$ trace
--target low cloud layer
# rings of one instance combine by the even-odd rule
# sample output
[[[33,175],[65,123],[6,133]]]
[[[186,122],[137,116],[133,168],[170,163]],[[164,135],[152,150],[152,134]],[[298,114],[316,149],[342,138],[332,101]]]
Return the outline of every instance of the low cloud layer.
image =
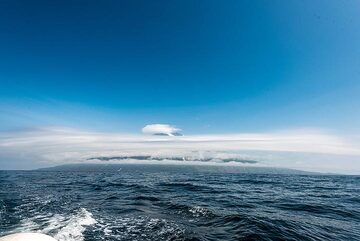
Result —
[[[310,171],[360,174],[360,147],[351,140],[334,135],[314,130],[291,130],[279,132],[268,133],[220,135],[159,136],[129,135],[91,132],[87,132],[71,129],[57,129],[53,128],[0,133],[0,169],[28,169],[70,163],[104,163],[126,163],[131,162],[185,164],[234,165],[245,165],[290,168],[301,170]],[[144,131],[149,134],[158,133],[150,131],[179,131],[179,129],[170,126],[153,129],[151,126]]]

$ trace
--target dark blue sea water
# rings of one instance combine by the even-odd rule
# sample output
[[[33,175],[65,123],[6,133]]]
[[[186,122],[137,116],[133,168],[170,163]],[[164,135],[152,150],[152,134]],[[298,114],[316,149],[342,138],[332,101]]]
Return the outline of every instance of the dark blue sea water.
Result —
[[[54,169],[46,171],[0,171],[0,235],[22,231],[33,231],[47,233],[60,241],[131,240],[348,240],[360,240],[360,176],[306,175],[280,173],[262,169],[249,169],[225,167],[140,165],[117,165],[109,167]]]

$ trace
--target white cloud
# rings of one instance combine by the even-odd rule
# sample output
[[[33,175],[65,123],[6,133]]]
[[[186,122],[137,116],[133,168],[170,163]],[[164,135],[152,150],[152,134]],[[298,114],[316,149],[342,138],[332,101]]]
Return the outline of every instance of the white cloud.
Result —
[[[169,136],[156,136],[128,135],[112,133],[86,132],[73,129],[65,129],[61,128],[51,129],[42,129],[0,133],[0,169],[10,169],[33,168],[68,163],[97,161],[88,159],[99,157],[130,156],[148,155],[157,159],[164,158],[164,162],[173,163],[178,161],[188,161],[195,164],[197,160],[204,160],[217,163],[216,160],[225,158],[229,159],[234,158],[256,161],[256,165],[263,166],[291,168],[310,171],[347,173],[360,174],[360,145],[352,140],[326,133],[313,130],[281,131],[283,132],[238,134],[226,135],[198,135],[180,136],[176,138]],[[166,128],[150,128],[150,134],[159,132],[172,133],[179,130],[166,124]],[[245,163],[228,161],[219,164],[224,165],[242,165]],[[140,160],[112,160],[115,162],[136,161]]]
[[[179,134],[182,130],[168,124],[148,124],[150,125],[146,125],[143,129],[142,127],[142,131],[144,134],[157,135],[162,135],[173,136]]]

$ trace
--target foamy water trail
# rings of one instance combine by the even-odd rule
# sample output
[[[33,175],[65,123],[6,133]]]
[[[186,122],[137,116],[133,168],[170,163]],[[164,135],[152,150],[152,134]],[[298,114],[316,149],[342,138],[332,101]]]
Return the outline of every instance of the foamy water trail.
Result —
[[[68,216],[58,214],[48,217],[50,216],[39,215],[35,217],[28,219],[23,220],[21,226],[17,229],[13,232],[37,232],[51,235],[58,241],[83,241],[84,239],[83,233],[87,226],[93,225],[97,223],[92,214],[84,208],[80,208],[78,211],[73,214]]]
[[[91,216],[93,215],[84,208],[81,208],[79,212],[68,220],[67,221],[65,226],[61,228],[55,236],[54,238],[58,240],[59,241],[80,241],[84,240],[83,233],[85,231],[86,227],[92,225],[96,223],[96,220]]]

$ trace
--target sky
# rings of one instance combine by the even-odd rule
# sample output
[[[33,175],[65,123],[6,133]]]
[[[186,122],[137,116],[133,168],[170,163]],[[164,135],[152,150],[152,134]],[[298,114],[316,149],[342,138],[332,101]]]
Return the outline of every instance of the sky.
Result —
[[[43,136],[44,130],[72,129],[74,133],[88,132],[105,135],[113,133],[141,135],[141,129],[148,124],[165,124],[181,129],[184,135],[215,135],[219,138],[228,135],[247,133],[264,134],[281,132],[296,133],[300,130],[341,139],[350,145],[358,143],[360,132],[360,22],[360,2],[356,0],[343,0],[243,1],[184,0],[172,1],[140,1],[136,0],[120,1],[42,1],[2,0],[0,4],[0,141],[0,151],[6,152],[7,138],[19,138],[19,133],[28,138],[37,129]],[[13,166],[4,161],[9,168],[21,168],[21,164]]]

